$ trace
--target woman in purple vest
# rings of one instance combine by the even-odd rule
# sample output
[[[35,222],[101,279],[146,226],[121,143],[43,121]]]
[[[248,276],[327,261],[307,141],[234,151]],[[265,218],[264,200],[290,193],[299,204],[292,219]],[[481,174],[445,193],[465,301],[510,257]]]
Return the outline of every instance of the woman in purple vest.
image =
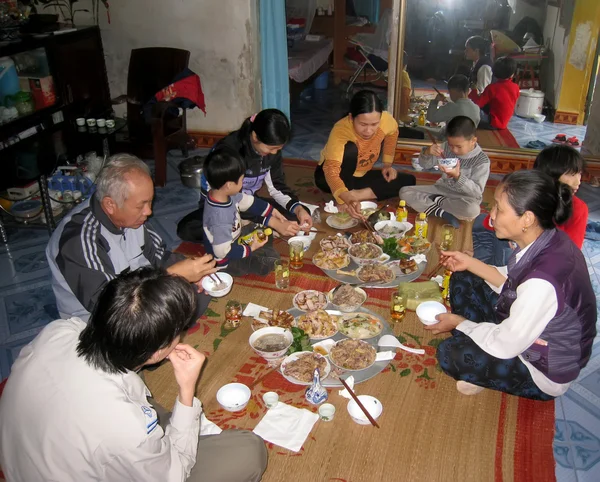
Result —
[[[438,315],[439,323],[428,327],[434,334],[451,331],[453,335],[438,346],[437,356],[441,369],[457,380],[457,390],[470,396],[486,388],[537,400],[550,400],[564,393],[590,359],[592,343],[596,333],[596,300],[583,255],[565,233],[556,229],[554,224],[562,224],[571,213],[572,190],[539,171],[518,171],[507,176],[495,192],[495,205],[491,214],[497,237],[514,241],[518,247],[508,260],[508,267],[493,267],[461,252],[443,252],[445,266],[454,272],[450,286],[452,313]],[[493,291],[499,294],[494,305]]]

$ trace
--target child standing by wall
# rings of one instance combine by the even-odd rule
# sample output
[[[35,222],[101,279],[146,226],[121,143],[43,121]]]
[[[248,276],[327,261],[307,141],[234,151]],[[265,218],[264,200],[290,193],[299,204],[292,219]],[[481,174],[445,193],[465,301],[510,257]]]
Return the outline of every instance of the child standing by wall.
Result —
[[[480,96],[474,89],[468,97],[481,109],[481,119],[480,128],[489,129],[506,129],[510,119],[514,112],[517,100],[520,94],[520,90],[517,84],[512,81],[515,74],[517,65],[515,60],[507,56],[498,58],[494,64],[493,71],[496,81],[488,86]]]
[[[419,157],[419,164],[426,169],[435,167],[441,158],[458,158],[456,166],[452,168],[438,166],[443,176],[433,186],[421,186],[405,187],[400,190],[400,198],[405,200],[410,207],[417,211],[443,218],[458,229],[460,219],[467,220],[475,218],[480,212],[480,206],[484,189],[490,172],[490,160],[477,143],[475,123],[467,117],[459,116],[448,123],[447,130],[447,141],[442,144],[435,144],[423,149]]]

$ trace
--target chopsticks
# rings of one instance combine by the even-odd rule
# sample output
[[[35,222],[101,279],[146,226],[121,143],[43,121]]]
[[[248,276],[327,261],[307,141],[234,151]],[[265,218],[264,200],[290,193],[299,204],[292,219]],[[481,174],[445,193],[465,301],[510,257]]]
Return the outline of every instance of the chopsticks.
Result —
[[[222,279],[219,277],[217,273],[214,273],[214,276],[216,276],[218,284],[219,283],[224,283]],[[211,274],[210,277],[214,282],[213,274]]]
[[[347,384],[344,379],[340,378],[339,379],[345,388],[355,401],[359,407],[363,412],[369,420],[374,427],[380,428],[380,427],[375,420],[363,405],[352,389]]]

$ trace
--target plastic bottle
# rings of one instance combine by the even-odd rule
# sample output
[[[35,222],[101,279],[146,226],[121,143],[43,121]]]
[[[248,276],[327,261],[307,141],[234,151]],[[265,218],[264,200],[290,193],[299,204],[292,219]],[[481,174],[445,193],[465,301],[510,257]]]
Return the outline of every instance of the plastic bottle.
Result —
[[[426,115],[424,110],[422,110],[419,115],[418,120],[418,125],[423,126],[427,125],[426,124]]]
[[[428,223],[426,215],[423,211],[422,213],[419,213],[418,217],[415,223],[415,236],[425,239],[427,238],[428,228]]]
[[[262,242],[270,235],[272,234],[272,228],[259,228],[246,235],[239,238],[239,243],[248,246],[252,244],[255,238]]]
[[[408,211],[406,207],[406,202],[403,200],[399,200],[399,205],[396,211],[396,220],[399,222],[405,222],[407,221]]]
[[[449,290],[450,278],[452,274],[452,271],[445,269],[444,274],[442,285],[442,298],[443,298],[445,302],[449,302]]]

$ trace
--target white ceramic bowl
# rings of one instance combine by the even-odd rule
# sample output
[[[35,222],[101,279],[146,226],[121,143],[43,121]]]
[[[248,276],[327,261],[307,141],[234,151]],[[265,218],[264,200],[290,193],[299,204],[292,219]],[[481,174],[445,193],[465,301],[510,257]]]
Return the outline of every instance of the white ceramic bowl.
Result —
[[[378,419],[382,413],[383,409],[381,402],[374,397],[366,395],[359,395],[358,398],[374,420]],[[371,423],[364,413],[359,407],[355,400],[351,399],[348,403],[347,410],[353,421],[362,425],[370,425]]]
[[[380,263],[384,262],[389,261],[390,257],[388,255],[384,254],[382,248],[372,243],[360,243],[363,244],[369,244],[377,249],[379,253],[378,257],[374,258],[360,258],[352,255],[351,250],[352,252],[352,246],[348,251],[349,256],[357,265],[362,266],[367,264]],[[356,243],[353,247],[358,245]]]
[[[436,301],[426,301],[419,304],[416,310],[416,314],[421,322],[426,325],[434,325],[440,322],[434,318],[439,314],[446,313],[447,311],[446,307],[442,304]]]
[[[307,235],[308,236],[296,236],[289,238],[288,243],[289,244],[293,242],[302,242],[304,246],[304,248],[303,248],[305,252],[309,249],[312,242],[312,239],[315,239]]]
[[[383,239],[387,238],[394,237],[397,239],[401,239],[409,231],[413,228],[413,224],[406,222],[399,222],[395,220],[389,220],[387,221],[381,221],[375,224],[374,228]],[[402,230],[400,233],[394,234],[388,234],[381,231],[387,226],[392,226]]]
[[[546,118],[546,116],[541,114],[534,114],[533,117],[534,121],[538,123],[543,123]]]
[[[267,327],[256,330],[249,338],[249,343],[255,352],[268,361],[273,361],[284,358],[289,348],[293,341],[293,336],[290,330],[279,327]],[[259,350],[254,347],[254,344],[258,338],[267,334],[283,334],[286,338],[288,342],[286,348],[275,352],[266,352]]]
[[[224,409],[231,412],[237,412],[243,410],[247,405],[251,396],[251,392],[250,388],[243,384],[239,383],[231,383],[225,385],[218,390],[216,396],[218,402],[221,406]]]
[[[233,284],[233,280],[232,276],[227,273],[223,272],[219,272],[218,275],[222,282],[227,285],[226,288],[219,290],[215,290],[215,286],[220,282],[215,279],[212,279],[216,276],[214,274],[213,277],[207,276],[202,279],[202,287],[210,296],[215,297],[222,297],[226,295],[231,291]]]
[[[335,304],[332,300],[332,293],[335,288],[334,288],[327,293],[327,297],[330,304],[336,309],[342,312],[349,313],[357,311],[367,299],[367,295],[365,291],[361,288],[355,287],[354,289],[363,296],[363,301],[355,305],[342,305],[342,306]]]

